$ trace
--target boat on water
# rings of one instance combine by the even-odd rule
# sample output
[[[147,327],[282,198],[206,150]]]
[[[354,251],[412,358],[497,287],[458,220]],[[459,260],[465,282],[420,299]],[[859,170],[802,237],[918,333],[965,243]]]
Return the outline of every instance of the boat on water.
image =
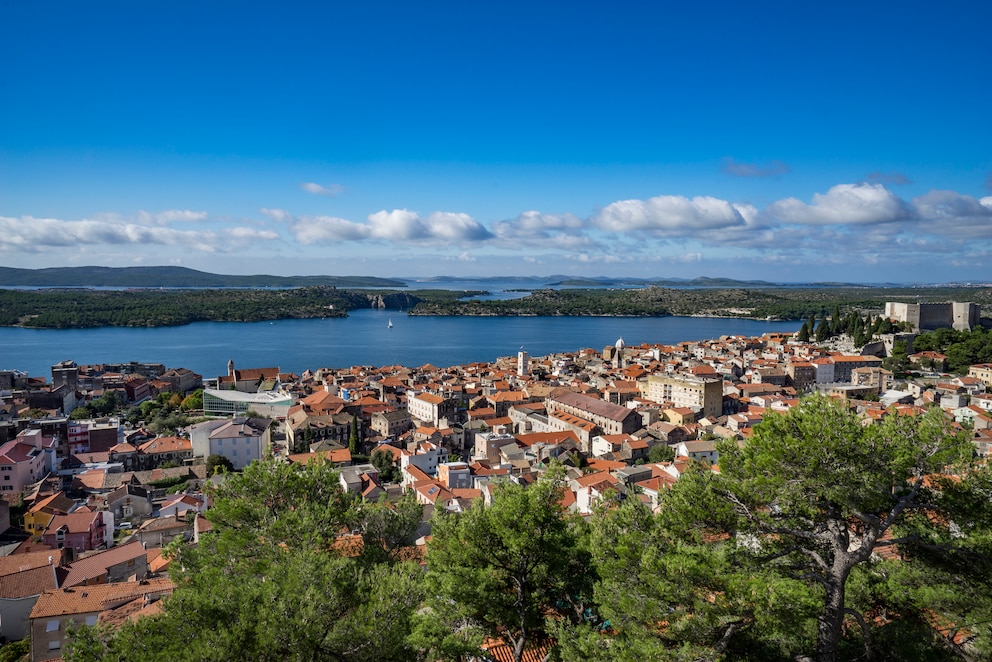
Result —
[[[387,328],[391,329],[392,327],[393,329],[393,324],[391,318],[388,321]]]

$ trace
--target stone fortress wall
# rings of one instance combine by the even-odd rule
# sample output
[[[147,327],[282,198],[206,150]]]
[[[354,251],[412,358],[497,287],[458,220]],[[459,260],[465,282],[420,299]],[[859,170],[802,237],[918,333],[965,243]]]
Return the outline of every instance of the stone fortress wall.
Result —
[[[970,330],[980,325],[980,305],[973,303],[963,302],[919,303],[915,304],[898,302],[885,302],[885,316],[896,321],[911,323],[916,331],[924,331],[945,328],[952,328],[958,330]]]

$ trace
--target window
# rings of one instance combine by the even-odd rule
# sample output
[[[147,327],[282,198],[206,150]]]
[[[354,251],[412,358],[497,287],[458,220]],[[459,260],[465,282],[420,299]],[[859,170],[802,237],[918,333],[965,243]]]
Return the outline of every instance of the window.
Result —
[[[60,621],[56,619],[46,621],[46,632],[58,631],[60,627]]]
[[[61,641],[59,640],[48,641],[48,651],[56,651],[61,649]]]
[[[92,626],[97,625],[98,615],[90,615],[86,616],[85,621],[85,626]]]

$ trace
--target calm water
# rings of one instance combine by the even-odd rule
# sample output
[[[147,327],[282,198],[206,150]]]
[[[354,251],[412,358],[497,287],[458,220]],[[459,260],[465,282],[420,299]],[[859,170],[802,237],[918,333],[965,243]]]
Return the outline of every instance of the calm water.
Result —
[[[400,364],[413,367],[428,363],[443,367],[515,355],[522,346],[532,357],[590,347],[600,349],[622,337],[628,345],[708,339],[730,334],[754,336],[769,332],[794,332],[801,322],[773,322],[733,319],[669,317],[656,318],[562,317],[409,317],[395,311],[359,310],[344,318],[247,323],[203,322],[180,327],[47,330],[0,328],[0,369],[16,369],[50,379],[51,364],[70,358],[80,364],[138,361],[162,363],[169,367],[187,367],[209,378],[226,373],[227,360],[233,359],[237,367],[277,367],[297,374],[313,368]]]

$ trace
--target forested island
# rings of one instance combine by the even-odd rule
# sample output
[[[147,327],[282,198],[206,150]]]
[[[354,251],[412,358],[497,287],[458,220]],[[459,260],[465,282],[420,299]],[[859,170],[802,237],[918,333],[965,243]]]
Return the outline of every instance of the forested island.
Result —
[[[825,317],[836,310],[880,313],[885,301],[970,301],[992,307],[992,289],[959,287],[905,288],[875,287],[681,289],[652,286],[634,289],[543,289],[512,300],[479,300],[484,291],[344,289],[328,286],[275,289],[180,289],[90,290],[84,289],[0,290],[0,325],[42,328],[82,328],[106,326],[171,326],[203,321],[259,321],[346,316],[349,310],[372,307],[405,312],[410,315],[485,316],[698,316],[791,320]]]
[[[111,326],[132,327],[154,327],[183,325],[203,321],[225,321],[246,322],[347,316],[347,310],[372,307],[398,309],[410,308],[427,298],[439,300],[464,296],[462,292],[435,290],[411,292],[347,290],[324,286],[277,290],[260,289],[118,290],[55,289],[51,290],[0,290],[0,325],[63,329]]]
[[[878,312],[886,301],[971,301],[992,307],[992,289],[975,287],[874,287],[831,284],[779,286],[761,281],[744,282],[721,279],[696,279],[681,287],[663,287],[651,281],[603,288],[601,278],[578,281],[560,278],[556,285],[564,289],[539,289],[519,298],[499,300],[479,299],[488,292],[434,289],[406,290],[404,281],[380,278],[317,276],[294,277],[217,275],[179,267],[79,267],[35,270],[0,268],[0,284],[11,286],[47,286],[53,289],[0,290],[0,325],[42,328],[83,328],[107,326],[175,326],[201,321],[272,321],[281,319],[343,317],[351,310],[372,307],[406,312],[411,315],[476,316],[699,316],[789,320],[824,317],[836,310]],[[123,290],[93,290],[86,287],[127,287]],[[599,287],[574,287],[583,284]]]
[[[534,292],[523,298],[508,300],[484,301],[464,297],[437,301],[425,301],[410,311],[411,315],[487,315],[498,316],[531,315],[565,316],[578,315],[630,316],[700,316],[790,320],[807,319],[810,315],[822,318],[837,309],[881,312],[886,301],[971,301],[987,306],[992,305],[992,289],[956,287],[809,287],[686,289],[650,286],[636,289],[546,289]]]

